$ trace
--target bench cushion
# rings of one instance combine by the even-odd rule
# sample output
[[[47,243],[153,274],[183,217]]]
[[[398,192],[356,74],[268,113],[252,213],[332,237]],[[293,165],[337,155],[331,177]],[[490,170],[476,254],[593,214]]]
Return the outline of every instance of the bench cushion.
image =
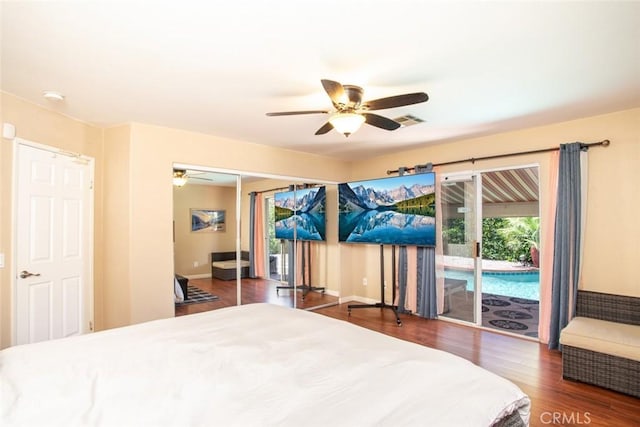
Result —
[[[226,261],[218,261],[212,262],[212,267],[223,269],[235,269],[237,265],[237,264],[236,260],[228,260]],[[240,267],[248,267],[249,265],[249,261],[244,260],[240,260]]]
[[[583,317],[576,317],[561,331],[560,344],[580,348],[633,360],[640,361],[640,326],[613,322],[602,320]]]

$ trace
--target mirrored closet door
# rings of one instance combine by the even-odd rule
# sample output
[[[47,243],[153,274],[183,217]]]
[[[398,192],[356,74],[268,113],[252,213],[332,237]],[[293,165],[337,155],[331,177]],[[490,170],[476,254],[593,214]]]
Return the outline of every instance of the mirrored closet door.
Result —
[[[289,249],[288,254],[289,273],[287,277],[287,288],[296,293],[295,306],[299,308],[307,309],[327,304],[329,300],[335,299],[326,292],[327,288],[326,284],[319,273],[325,268],[327,235],[326,230],[326,186],[308,183],[296,183],[286,191],[275,194],[275,223],[276,237],[284,239]]]
[[[206,168],[192,167],[178,172],[186,177],[186,183],[174,187],[174,260],[176,275],[176,292],[182,290],[187,297],[176,303],[176,314],[187,314],[240,304],[263,302],[306,309],[338,304],[337,272],[332,272],[329,265],[332,247],[337,252],[337,236],[326,228],[331,226],[330,209],[335,209],[337,193],[335,185],[324,185],[250,175],[212,172]],[[202,294],[203,303],[194,299]]]
[[[174,167],[173,206],[173,240],[176,305],[176,314],[188,314],[237,304],[238,292],[235,267],[236,253],[236,224],[238,220],[236,197],[239,176],[232,174],[223,174],[195,168],[182,168]]]
[[[306,309],[337,303],[338,299],[337,285],[331,291],[326,283],[328,266],[327,261],[327,207],[326,185],[322,185],[275,179],[267,179],[257,180],[253,178],[243,185],[243,198],[246,193],[249,198],[249,214],[247,218],[248,230],[243,230],[242,247],[250,247],[253,241],[253,252],[256,256],[255,273],[252,277],[254,287],[260,279],[264,293],[264,300],[271,303]]]

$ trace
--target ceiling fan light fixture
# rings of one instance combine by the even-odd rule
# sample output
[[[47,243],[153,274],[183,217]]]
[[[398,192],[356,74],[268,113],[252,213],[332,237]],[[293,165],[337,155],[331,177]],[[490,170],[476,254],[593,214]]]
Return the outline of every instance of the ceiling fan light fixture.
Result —
[[[343,134],[347,137],[351,134],[357,131],[360,127],[365,121],[365,117],[363,115],[355,113],[335,113],[329,120],[332,126],[339,132]]]
[[[423,92],[410,93],[381,98],[362,102],[363,88],[353,85],[345,85],[329,79],[322,79],[321,83],[325,91],[331,100],[334,110],[328,121],[316,131],[314,135],[323,135],[334,129],[347,137],[358,130],[363,123],[371,126],[389,131],[395,130],[401,127],[401,123],[381,115],[369,112],[377,110],[383,110],[426,102],[429,98],[427,94]],[[326,113],[330,112],[323,110],[308,110],[301,111],[267,112],[266,116],[281,116]],[[406,127],[409,122],[404,122]]]
[[[186,170],[174,170],[173,175],[173,185],[179,187],[184,186],[187,182]]]

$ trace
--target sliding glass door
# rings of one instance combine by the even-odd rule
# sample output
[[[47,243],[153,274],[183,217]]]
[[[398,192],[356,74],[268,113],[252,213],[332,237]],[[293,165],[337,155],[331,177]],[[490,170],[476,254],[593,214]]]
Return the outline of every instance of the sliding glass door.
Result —
[[[445,270],[444,297],[444,309],[443,316],[450,318],[478,324],[480,320],[481,301],[480,282],[481,265],[480,250],[481,227],[478,214],[480,210],[478,193],[480,176],[475,174],[466,175],[450,175],[442,177],[441,186],[442,220],[443,254]]]
[[[539,235],[538,170],[537,166],[526,166],[521,168],[500,169],[441,177],[442,229],[445,274],[443,317],[454,319],[505,332],[537,337],[539,310],[539,255],[538,251]]]

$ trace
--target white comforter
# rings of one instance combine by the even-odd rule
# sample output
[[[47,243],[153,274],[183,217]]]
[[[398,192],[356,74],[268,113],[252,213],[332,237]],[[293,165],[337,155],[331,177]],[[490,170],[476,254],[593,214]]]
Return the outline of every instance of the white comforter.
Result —
[[[171,426],[207,425],[234,426],[284,425],[289,426],[486,426],[516,409],[528,423],[530,399],[514,384],[457,356],[393,338],[344,322],[313,313],[266,304],[253,304],[152,322],[71,338],[10,348],[0,352],[0,426],[10,425]]]

